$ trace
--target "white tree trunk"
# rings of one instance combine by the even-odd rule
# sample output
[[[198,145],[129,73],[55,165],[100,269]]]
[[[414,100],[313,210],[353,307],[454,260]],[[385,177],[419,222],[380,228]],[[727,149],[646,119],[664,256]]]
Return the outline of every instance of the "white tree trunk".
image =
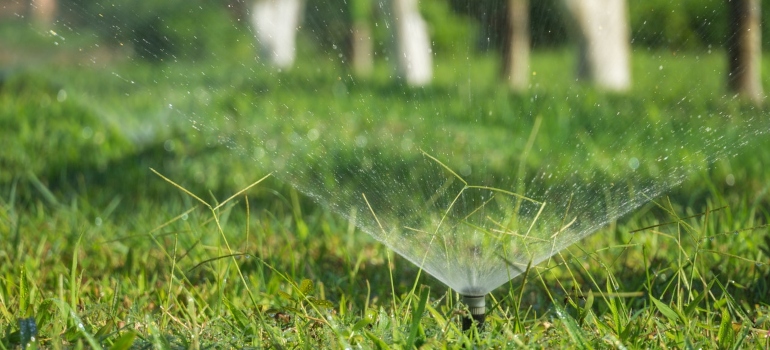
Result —
[[[357,76],[366,77],[371,75],[373,68],[373,43],[371,31],[367,22],[353,22],[351,40],[351,61],[353,69]]]
[[[417,86],[428,84],[432,78],[432,53],[427,25],[419,13],[418,0],[391,0],[391,14],[395,40],[398,75],[410,85]]]
[[[742,95],[757,104],[761,104],[764,97],[761,80],[761,0],[730,0],[728,4],[729,17],[727,49],[728,59],[728,86],[730,90]]]
[[[250,19],[252,24],[255,36],[260,49],[260,56],[271,64],[279,68],[286,69],[292,67],[295,57],[296,33],[301,17],[303,4],[302,0],[256,0],[253,6]]]
[[[626,91],[631,85],[630,62],[630,50],[628,16],[626,0],[563,0],[567,10],[574,22],[578,36],[579,48],[578,77],[589,80],[601,88],[614,91]]]
[[[529,84],[529,76],[531,71],[529,62],[530,48],[529,15],[529,0],[507,0],[507,15],[505,39],[503,51],[503,76],[507,81],[510,88],[514,91],[523,91],[527,89]]]
[[[345,0],[348,4],[351,18],[350,53],[350,60],[354,73],[359,77],[367,77],[371,75],[374,65],[374,41],[372,38],[371,24],[373,19],[373,13],[374,5],[372,0]]]

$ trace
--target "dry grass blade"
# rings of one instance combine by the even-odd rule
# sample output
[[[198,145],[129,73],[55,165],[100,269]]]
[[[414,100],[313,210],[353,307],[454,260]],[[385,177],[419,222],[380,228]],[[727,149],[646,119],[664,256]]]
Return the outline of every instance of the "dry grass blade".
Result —
[[[212,209],[211,205],[205,201],[200,198],[196,195],[185,188],[164,176],[154,169],[150,167],[150,170],[165,181],[171,184],[179,189],[197,200],[206,206],[207,208]]]
[[[460,180],[466,187],[468,184],[465,180],[449,167],[433,156],[424,151],[424,150],[420,149],[420,150],[423,154],[424,155],[437,163],[441,166],[446,170],[450,172],[453,176]]]
[[[632,234],[638,232],[647,230],[668,225],[679,223],[684,220],[701,216],[708,214],[706,213],[711,213],[722,210],[727,208],[727,206],[723,206],[709,211],[696,214],[684,217],[676,221],[672,221],[648,226],[634,230],[628,232]]]
[[[263,181],[272,175],[272,172],[271,172],[255,182],[234,194],[218,205],[211,210],[216,210],[218,209],[236,197],[242,194]]]

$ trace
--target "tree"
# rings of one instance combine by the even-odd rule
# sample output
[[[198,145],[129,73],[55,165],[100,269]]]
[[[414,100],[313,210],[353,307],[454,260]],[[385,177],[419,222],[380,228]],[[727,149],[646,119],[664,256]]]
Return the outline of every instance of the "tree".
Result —
[[[366,76],[370,75],[373,68],[373,43],[371,27],[372,7],[371,0],[349,0],[352,23],[351,27],[350,50],[351,64],[354,72],[359,76]]]
[[[761,2],[757,0],[728,0],[729,24],[727,43],[728,67],[728,86],[730,90],[746,97],[755,103],[760,103],[764,97],[761,82],[761,31],[760,24],[761,20],[760,11]]]
[[[530,43],[529,20],[529,0],[507,0],[505,40],[503,44],[503,76],[507,81],[510,88],[515,91],[521,91],[527,89],[529,82],[530,69],[529,65]]]
[[[630,62],[630,48],[627,6],[625,0],[562,0],[575,28],[579,48],[578,67],[578,77],[592,82],[601,88],[613,91],[626,91],[631,85]]]
[[[252,7],[251,21],[260,50],[260,56],[276,67],[286,69],[291,67],[295,59],[296,33],[302,13],[303,5],[303,0],[257,0]]]
[[[249,12],[247,8],[247,4],[241,0],[223,0],[223,4],[227,10],[228,14],[232,20],[238,23],[248,23],[249,19],[248,16]]]
[[[394,28],[395,50],[398,74],[400,78],[405,80],[408,85],[419,86],[429,83],[432,78],[432,52],[426,23],[418,11],[418,0],[391,0],[391,22]]]
[[[57,9],[57,0],[30,0],[29,7],[31,16],[33,21],[37,24],[45,28],[50,27],[53,23],[56,15]]]

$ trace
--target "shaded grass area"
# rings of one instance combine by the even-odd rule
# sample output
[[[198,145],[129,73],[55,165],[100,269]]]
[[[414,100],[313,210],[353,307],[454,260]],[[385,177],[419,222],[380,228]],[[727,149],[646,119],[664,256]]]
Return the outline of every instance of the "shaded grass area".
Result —
[[[358,346],[372,348],[427,346],[473,347],[617,347],[768,347],[770,251],[767,171],[770,153],[745,150],[698,173],[663,197],[603,229],[493,293],[487,327],[463,334],[458,325],[464,312],[457,295],[384,248],[340,216],[302,196],[285,183],[270,178],[214,210],[148,170],[152,167],[213,206],[271,172],[246,149],[230,146],[254,143],[254,136],[237,131],[262,115],[299,115],[309,110],[329,116],[341,116],[353,127],[339,134],[353,141],[363,131],[384,130],[398,135],[403,127],[398,116],[411,113],[427,120],[416,127],[434,144],[455,144],[430,131],[439,117],[444,128],[494,144],[527,142],[525,137],[508,141],[507,130],[526,135],[538,113],[551,120],[537,146],[559,151],[559,140],[590,128],[618,130],[624,121],[610,118],[619,111],[641,111],[644,118],[679,118],[666,111],[765,117],[763,112],[724,95],[715,101],[697,93],[721,90],[720,74],[691,73],[688,78],[663,82],[667,72],[685,72],[696,62],[720,72],[722,62],[718,55],[638,53],[634,65],[637,84],[628,96],[605,95],[585,87],[572,87],[568,55],[558,51],[536,55],[532,92],[511,97],[490,79],[495,66],[488,56],[466,71],[461,61],[438,62],[436,86],[416,91],[389,82],[385,68],[366,82],[318,72],[311,62],[301,62],[294,72],[278,75],[256,71],[257,78],[242,79],[249,67],[210,71],[203,77],[190,72],[199,65],[168,65],[161,85],[148,83],[159,68],[126,62],[101,70],[72,68],[62,73],[19,71],[4,76],[0,88],[0,243],[0,348],[12,348],[28,340],[18,319],[34,318],[40,347],[95,346],[122,348],[122,344],[159,347],[279,347]],[[517,147],[509,147],[476,166],[491,173],[513,172]],[[193,120],[224,130],[234,140],[225,142],[192,128]],[[356,165],[344,148],[336,159],[344,169]],[[770,148],[766,137],[752,140],[751,150]],[[184,97],[191,82],[214,90],[189,89],[196,99]],[[526,158],[528,170],[540,167],[544,159]],[[384,159],[398,155],[398,150],[382,149]],[[325,100],[341,99],[341,103],[317,106]],[[457,84],[458,76],[474,78]],[[227,117],[237,122],[216,124]],[[194,111],[207,117],[189,118]],[[522,118],[519,111],[536,111]]]
[[[301,62],[293,74],[275,75],[266,71],[247,73],[239,69],[213,70],[201,76],[189,72],[198,66],[182,63],[161,68],[131,63],[105,69],[53,68],[7,74],[2,83],[2,125],[10,141],[0,160],[8,171],[0,175],[5,184],[21,174],[34,173],[53,189],[74,187],[81,175],[81,183],[95,184],[109,182],[110,171],[120,171],[121,182],[143,190],[149,165],[187,181],[186,185],[223,195],[248,184],[244,177],[249,171],[274,169],[267,158],[286,158],[280,150],[265,153],[264,136],[315,132],[331,136],[325,145],[334,154],[310,165],[318,169],[358,169],[365,166],[359,153],[380,157],[381,164],[394,157],[420,158],[417,146],[436,152],[453,168],[471,167],[483,183],[484,177],[515,183],[510,166],[524,161],[525,178],[533,178],[544,166],[575,171],[578,178],[599,183],[612,181],[614,174],[627,174],[628,159],[612,159],[604,148],[610,145],[631,149],[640,160],[669,156],[676,167],[701,169],[709,138],[700,134],[683,136],[685,147],[675,151],[641,145],[682,127],[715,130],[714,138],[738,139],[735,133],[746,129],[725,128],[722,116],[731,116],[739,121],[757,117],[757,128],[765,127],[763,111],[721,93],[721,56],[714,54],[707,58],[694,54],[665,57],[660,53],[637,55],[635,66],[636,86],[627,96],[602,94],[587,87],[572,84],[568,54],[564,52],[542,53],[534,59],[537,76],[530,94],[510,96],[493,78],[494,59],[481,56],[465,86],[466,72],[449,71],[461,62],[438,62],[436,86],[412,90],[390,82],[383,68],[368,82],[316,72]],[[740,145],[731,145],[727,153],[737,153],[729,162],[740,165],[736,171],[751,171],[745,178],[762,177],[761,163],[751,159]],[[523,160],[521,152],[537,118],[544,120],[531,153]],[[374,139],[374,135],[397,144],[370,142],[362,152],[357,145],[359,137]],[[660,127],[629,134],[626,124],[640,125],[660,123]],[[713,74],[690,70],[690,66],[715,67]],[[279,119],[291,116],[295,130],[287,130]],[[167,75],[159,83],[150,81],[158,68]],[[748,137],[753,147],[761,147],[764,137]],[[662,65],[678,74],[668,80]],[[650,167],[648,177],[661,177],[660,171]],[[467,149],[487,150],[484,154],[468,154]],[[560,155],[564,150],[574,154],[573,158]],[[707,122],[694,117],[711,116]],[[333,171],[318,176],[336,176]],[[576,167],[575,159],[586,159]],[[762,189],[752,185],[750,192]]]

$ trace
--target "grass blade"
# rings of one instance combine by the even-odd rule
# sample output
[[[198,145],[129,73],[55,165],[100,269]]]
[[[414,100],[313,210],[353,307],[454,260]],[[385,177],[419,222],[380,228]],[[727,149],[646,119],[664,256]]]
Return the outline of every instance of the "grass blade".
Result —
[[[370,331],[366,330],[365,329],[364,333],[369,340],[373,342],[375,346],[374,348],[380,350],[388,350],[390,349],[386,343],[376,335]]]
[[[732,349],[735,350],[743,348],[743,343],[747,338],[749,334],[751,331],[751,326],[749,325],[744,324],[742,328],[741,332],[735,340],[733,344]]]
[[[55,298],[51,298],[50,301],[58,306],[60,310],[64,313],[68,314],[72,319],[81,335],[85,338],[87,342],[92,349],[103,349],[99,343],[90,333],[85,330],[85,327],[83,322],[75,312],[73,308],[65,302],[61,300]]]
[[[150,170],[165,181],[169,183],[184,192],[198,201],[204,205],[208,208],[213,210],[212,206],[207,202],[202,199],[190,191],[178,184],[163,175],[151,167]]]
[[[731,316],[729,312],[726,308],[723,308],[721,314],[721,320],[718,332],[717,339],[718,344],[720,349],[730,349],[735,342],[735,333],[732,327],[732,323]]]
[[[559,303],[554,302],[554,308],[556,309],[556,313],[559,318],[565,326],[568,333],[574,344],[577,348],[584,349],[590,349],[592,348],[586,340],[586,338],[583,332],[578,325],[575,319],[569,315]]]
[[[46,201],[51,205],[55,207],[61,206],[56,197],[38,178],[34,173],[30,171],[27,175],[28,179],[32,184],[41,194]]]
[[[651,296],[650,298],[657,309],[671,322],[675,324],[682,319],[680,315],[670,307],[661,301]]]
[[[420,287],[420,292],[419,301],[417,307],[413,309],[412,318],[412,322],[409,337],[406,344],[405,348],[409,349],[413,348],[415,343],[420,325],[421,318],[424,313],[430,289],[425,286]]]
[[[127,350],[131,348],[137,336],[136,332],[130,332],[125,333],[115,340],[114,344],[110,348],[110,350]]]

